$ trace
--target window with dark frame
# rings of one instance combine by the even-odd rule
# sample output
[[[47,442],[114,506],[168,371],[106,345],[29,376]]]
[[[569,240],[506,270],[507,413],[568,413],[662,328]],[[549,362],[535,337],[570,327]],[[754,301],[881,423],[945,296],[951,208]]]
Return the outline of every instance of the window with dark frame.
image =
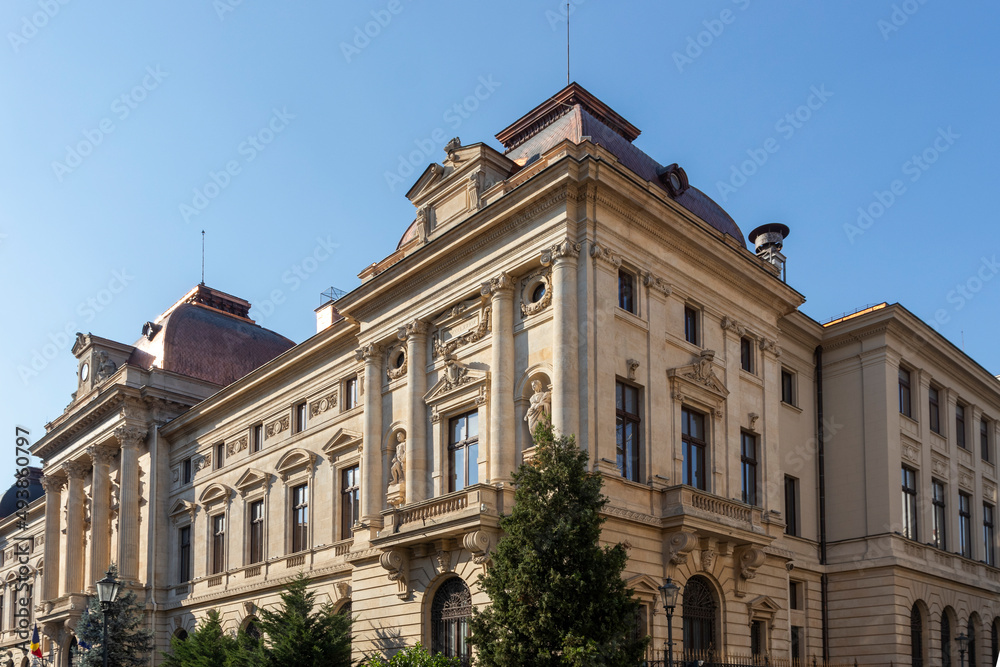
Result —
[[[689,485],[698,489],[707,490],[706,467],[705,468],[707,443],[705,432],[705,415],[685,407],[682,410],[682,429],[683,469],[682,484]]]
[[[757,477],[758,465],[758,456],[757,437],[751,433],[741,432],[741,472],[742,502],[752,505],[759,505]]]
[[[915,602],[911,608],[910,628],[911,648],[911,667],[923,667],[924,663],[923,656],[923,627],[922,616],[918,606]]]
[[[192,563],[191,540],[191,526],[184,526],[178,529],[178,537],[179,579],[179,583],[187,583],[192,577]]]
[[[291,539],[291,552],[295,553],[306,550],[308,546],[308,484],[303,484],[292,488],[291,527],[292,532]]]
[[[929,405],[928,418],[931,432],[941,434],[940,421],[940,414],[939,391],[933,387],[929,387]]]
[[[971,496],[963,492],[959,492],[959,554],[967,558],[972,558],[971,509]]]
[[[352,409],[358,405],[357,378],[355,377],[351,377],[344,381],[344,411]]]
[[[259,452],[263,449],[264,435],[263,423],[258,423],[251,428],[251,445],[250,449],[251,453]]]
[[[307,404],[304,400],[296,405],[294,411],[294,428],[293,433],[301,433],[307,428]]]
[[[932,479],[932,542],[935,547],[941,549],[947,549],[946,520],[946,503],[945,486],[942,482]]]
[[[192,480],[192,460],[190,456],[182,461],[182,484],[189,484]]]
[[[791,580],[789,582],[789,609],[794,610],[798,610],[803,608],[802,586],[803,587],[802,582]]]
[[[799,498],[798,487],[799,479],[786,475],[784,479],[785,513],[785,519],[786,523],[785,530],[785,535],[796,536],[800,536],[799,515]]]
[[[264,504],[263,500],[258,500],[250,503],[249,508],[249,522],[248,529],[249,537],[248,564],[261,563],[264,559]]]
[[[748,338],[744,337],[740,339],[741,369],[744,371],[752,373],[754,372],[753,361],[753,346],[752,341]]]
[[[802,626],[791,626],[791,654],[793,665],[802,665],[804,662],[804,652],[805,648],[804,635],[804,630]]]
[[[917,499],[916,474],[914,470],[904,466],[901,470],[902,474],[902,509],[903,533],[904,537],[913,540],[918,540],[917,523]]]
[[[640,481],[640,441],[639,388],[618,381],[616,387],[616,464],[624,478],[636,482]]]
[[[618,276],[618,307],[632,314],[637,314],[636,303],[635,277],[633,273],[624,269],[619,269]]]
[[[341,474],[341,539],[347,539],[354,536],[354,526],[359,520],[359,466],[356,465],[343,470]]]
[[[898,373],[899,395],[899,410],[901,414],[911,418],[913,417],[911,401],[911,375],[909,371],[900,367]]]
[[[951,644],[951,626],[950,619],[947,613],[941,614],[940,629],[940,637],[941,663],[942,667],[952,667],[951,653],[952,649]]]
[[[980,421],[980,435],[981,455],[981,459],[987,462],[991,461],[989,441],[989,421],[983,417]]]
[[[690,306],[685,306],[684,313],[684,318],[685,340],[694,345],[699,345],[700,335],[698,317],[698,311],[694,308]]]
[[[223,442],[219,442],[214,446],[215,452],[215,469],[220,469],[224,466],[225,460],[225,446]]]
[[[955,419],[956,429],[956,439],[958,446],[964,449],[967,449],[966,435],[965,406],[961,404],[957,404],[956,407]]]
[[[781,374],[781,401],[792,406],[796,405],[794,390],[794,376],[792,372],[782,369]]]
[[[211,555],[212,569],[211,574],[218,574],[225,571],[225,538],[226,534],[225,527],[226,523],[224,514],[220,514],[212,517],[212,550]]]
[[[987,503],[983,503],[983,531],[984,561],[987,565],[996,566],[995,540],[994,519],[994,505]]]
[[[449,477],[449,491],[454,492],[478,483],[478,411],[474,410],[449,420],[449,440],[448,447],[450,476]]]
[[[469,623],[472,615],[471,591],[460,577],[453,577],[446,580],[439,588],[431,603],[431,652],[461,659],[463,665],[467,664],[471,658],[471,650],[468,640],[470,633]]]

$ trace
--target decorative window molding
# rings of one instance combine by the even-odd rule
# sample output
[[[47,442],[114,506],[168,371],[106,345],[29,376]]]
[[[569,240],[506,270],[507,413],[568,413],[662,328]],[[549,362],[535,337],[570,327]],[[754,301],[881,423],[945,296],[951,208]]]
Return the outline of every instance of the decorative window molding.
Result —
[[[177,500],[169,511],[168,514],[174,526],[178,526],[193,522],[197,509],[197,505],[188,501],[182,500]]]
[[[529,274],[521,279],[520,302],[520,311],[523,319],[540,312],[548,307],[552,302],[551,268],[544,267]],[[541,289],[540,296],[537,290]]]
[[[385,367],[387,380],[390,382],[397,380],[406,376],[408,368],[408,357],[405,343],[398,343],[389,347],[386,356]]]
[[[210,485],[203,491],[198,500],[199,505],[207,512],[213,506],[218,503],[226,504],[233,495],[233,490],[229,487],[222,484],[216,483]]]
[[[284,484],[288,485],[291,479],[306,476],[311,480],[315,462],[318,458],[315,453],[298,448],[288,451],[279,460],[275,466],[275,471],[279,476]]]
[[[489,372],[472,368],[459,361],[451,354],[445,360],[445,366],[440,378],[424,396],[424,401],[431,409],[431,421],[436,424],[444,414],[453,412],[463,407],[485,405],[488,399]]]
[[[491,330],[491,307],[488,300],[481,297],[475,297],[454,306],[431,323],[435,330],[432,336],[432,359],[445,356],[454,352],[459,348],[484,338]]]
[[[241,498],[245,498],[254,491],[261,490],[266,494],[269,489],[273,476],[266,472],[252,468],[248,468],[237,481],[234,486],[239,493]]]
[[[773,599],[765,595],[760,595],[747,603],[748,619],[748,626],[754,621],[764,621],[767,625],[769,637],[773,629],[775,619],[781,608]]]
[[[337,430],[333,436],[322,448],[323,453],[330,456],[334,456],[343,451],[355,446],[360,453],[363,449],[363,434],[350,430],[341,428]]]
[[[720,420],[723,415],[723,410],[729,391],[714,371],[714,350],[703,350],[694,363],[668,370],[672,398],[676,401],[709,408],[715,417]]]

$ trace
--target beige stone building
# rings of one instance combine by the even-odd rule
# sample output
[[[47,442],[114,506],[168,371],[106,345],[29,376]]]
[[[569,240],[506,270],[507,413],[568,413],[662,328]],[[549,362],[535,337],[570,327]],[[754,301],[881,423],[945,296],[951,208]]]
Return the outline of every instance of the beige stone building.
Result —
[[[627,580],[644,604],[638,627],[660,649],[668,633],[656,588],[669,576],[685,587],[673,619],[675,643],[690,651],[868,663],[957,664],[956,636],[974,635],[975,665],[991,664],[997,650],[1000,579],[993,550],[1000,382],[898,305],[882,307],[822,326],[798,311],[805,298],[783,281],[783,225],[758,228],[750,251],[737,224],[674,164],[664,167],[633,145],[640,130],[574,83],[496,135],[505,151],[454,139],[407,193],[417,212],[394,253],[361,271],[361,286],[317,310],[317,334],[298,346],[252,323],[243,300],[200,285],[152,322],[133,346],[81,334],[74,349],[81,366],[74,400],[33,449],[45,462],[44,561],[60,577],[43,577],[36,612],[61,667],[67,664],[73,628],[93,584],[112,560],[144,597],[160,648],[217,608],[229,629],[246,628],[296,574],[305,571],[322,600],[354,615],[355,656],[421,642],[439,651],[464,655],[468,614],[487,601],[475,584],[499,536],[499,518],[512,504],[511,473],[531,450],[529,422],[543,410],[559,432],[575,434],[610,496],[604,538],[631,546]]]

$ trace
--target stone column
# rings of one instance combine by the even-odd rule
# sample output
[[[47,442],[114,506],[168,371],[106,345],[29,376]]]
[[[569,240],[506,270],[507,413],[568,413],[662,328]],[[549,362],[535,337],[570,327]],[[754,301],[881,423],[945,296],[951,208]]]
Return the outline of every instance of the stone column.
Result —
[[[118,558],[119,578],[125,582],[137,582],[138,576],[139,542],[140,538],[139,521],[139,468],[138,464],[139,446],[145,439],[147,428],[138,426],[126,425],[114,429],[121,446],[119,518],[118,523]]]
[[[356,351],[356,359],[364,362],[364,425],[362,459],[362,521],[371,527],[381,528],[382,523],[381,513],[384,498],[382,449],[381,444],[382,426],[380,361],[383,351],[380,345],[370,344]]]
[[[92,587],[95,583],[103,578],[111,560],[110,547],[110,465],[116,452],[105,446],[91,446],[87,450],[93,462],[93,471],[91,489],[91,569],[88,587]]]
[[[427,431],[427,407],[424,401],[424,396],[426,392],[427,338],[429,327],[427,323],[419,320],[408,323],[400,335],[406,339],[408,401],[406,410],[407,440],[405,466],[406,503],[418,502],[429,498],[429,457]]]
[[[514,388],[513,291],[513,280],[506,272],[482,285],[481,294],[491,296],[492,341],[491,358],[489,455],[490,459],[490,483],[508,482],[514,469],[515,431],[513,394]]]
[[[581,248],[580,244],[566,239],[542,252],[542,265],[552,265],[552,276],[554,320],[553,358],[553,392],[552,401],[554,430],[561,435],[575,435],[579,428],[578,364],[577,334],[578,318],[577,295],[577,259]]]
[[[61,491],[65,482],[63,478],[51,476],[51,472],[42,477],[42,484],[45,491],[45,533],[44,556],[45,568],[43,584],[43,600],[52,601],[60,596],[60,574],[62,570],[60,548],[61,528],[60,524],[61,514]]]
[[[64,594],[73,594],[82,592],[84,588],[84,546],[86,539],[84,524],[85,504],[84,481],[90,466],[80,461],[67,461],[62,467],[68,478],[68,486],[66,539],[67,553],[63,563],[62,574],[64,581],[63,587]]]

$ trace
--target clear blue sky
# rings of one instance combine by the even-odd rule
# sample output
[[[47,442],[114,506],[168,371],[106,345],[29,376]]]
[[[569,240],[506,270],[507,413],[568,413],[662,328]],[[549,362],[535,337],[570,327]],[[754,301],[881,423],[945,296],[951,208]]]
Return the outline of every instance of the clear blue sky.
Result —
[[[200,280],[200,230],[207,230],[207,284],[251,300],[259,322],[301,343],[314,332],[314,309],[326,287],[354,288],[360,269],[392,252],[415,212],[403,194],[427,163],[443,159],[442,144],[454,136],[499,147],[493,134],[565,85],[565,3],[384,0],[345,3],[201,0],[178,3],[87,3],[80,0],[8,0],[0,10],[0,274],[7,289],[1,319],[0,443],[8,443],[9,455],[0,455],[0,488],[11,478],[15,424],[30,428],[33,442],[65,407],[76,384],[71,332],[85,331],[131,344],[142,327]],[[661,163],[679,162],[695,185],[724,205],[745,232],[764,222],[786,222],[789,282],[808,298],[803,311],[821,321],[869,303],[897,300],[928,322],[941,314],[940,330],[993,372],[999,373],[1000,282],[993,196],[997,176],[1000,10],[995,3],[922,0],[623,2],[584,0],[572,8],[572,77],[644,131],[635,143]],[[339,246],[325,262],[307,260],[329,243]],[[399,164],[415,151],[412,174]],[[876,214],[858,224],[859,206]]]

